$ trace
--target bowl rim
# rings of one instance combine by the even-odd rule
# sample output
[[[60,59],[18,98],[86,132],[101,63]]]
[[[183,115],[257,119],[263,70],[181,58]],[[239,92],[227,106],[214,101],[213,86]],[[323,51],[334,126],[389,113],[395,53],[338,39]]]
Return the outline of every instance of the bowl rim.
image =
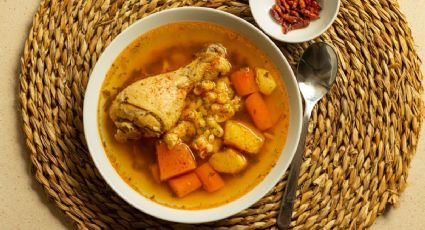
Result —
[[[100,174],[111,188],[125,201],[137,209],[147,214],[164,220],[182,223],[188,223],[192,224],[210,222],[226,218],[239,212],[249,207],[260,199],[276,185],[284,174],[290,163],[295,153],[301,130],[301,124],[302,108],[301,97],[294,74],[286,58],[272,40],[268,37],[260,30],[246,21],[232,14],[214,9],[201,7],[182,7],[178,8],[165,10],[148,16],[137,21],[120,33],[104,50],[97,61],[90,76],[84,97],[83,114],[83,118],[84,134],[91,157]],[[295,140],[290,145],[290,149],[288,149],[288,139],[275,165],[262,180],[257,185],[240,197],[228,203],[212,208],[196,210],[186,210],[169,207],[158,203],[149,199],[136,191],[121,178],[112,165],[103,147],[98,127],[98,105],[101,87],[108,71],[111,65],[122,51],[138,37],[150,30],[171,23],[183,21],[202,21],[221,25],[230,28],[223,24],[212,22],[212,20],[194,19],[179,20],[153,23],[157,25],[147,29],[143,32],[134,32],[142,23],[149,23],[169,14],[177,14],[181,13],[188,17],[192,17],[191,13],[208,14],[222,19],[233,20],[239,26],[247,27],[253,31],[265,41],[270,48],[280,58],[274,64],[277,62],[285,66],[290,75],[288,80],[291,84],[288,86],[285,79],[285,87],[295,87],[292,91],[295,91],[290,95],[288,89],[288,96],[292,96],[289,101],[291,108],[293,102],[295,107],[295,111],[290,110],[291,116],[298,115],[295,121],[293,129],[296,133],[288,133],[288,135],[294,135]],[[290,153],[288,162],[282,162],[282,156],[284,152]],[[128,40],[126,36],[134,37]],[[272,177],[272,172],[278,176]],[[119,45],[122,41],[126,45]],[[283,71],[278,67],[280,74]],[[133,36],[127,35],[133,32]]]
[[[253,10],[251,6],[251,2],[257,1],[259,0],[249,0],[250,10],[256,23],[262,30],[265,33],[272,38],[282,42],[291,43],[300,43],[309,41],[314,39],[320,36],[328,30],[332,25],[335,21],[338,15],[340,7],[341,1],[339,0],[333,0],[331,1],[336,1],[337,7],[336,5],[336,10],[334,11],[330,21],[322,29],[317,31],[317,33],[313,33],[312,35],[300,38],[295,40],[291,40],[287,39],[288,37],[283,34],[280,36],[276,36],[273,34],[268,32],[268,30],[264,28],[258,19],[261,15],[257,10]],[[308,26],[307,28],[304,29],[308,29]]]

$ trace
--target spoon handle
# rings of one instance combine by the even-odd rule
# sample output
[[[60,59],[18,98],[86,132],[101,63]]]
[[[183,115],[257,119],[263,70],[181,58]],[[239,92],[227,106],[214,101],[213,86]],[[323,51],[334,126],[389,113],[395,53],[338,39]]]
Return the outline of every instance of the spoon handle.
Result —
[[[291,222],[293,209],[294,201],[296,197],[296,193],[298,184],[297,184],[304,152],[305,147],[305,143],[308,126],[309,119],[311,115],[311,112],[314,106],[307,103],[306,102],[302,125],[302,128],[299,143],[295,154],[291,164],[289,175],[285,188],[284,196],[283,195],[278,217],[277,222],[279,229],[288,229]]]

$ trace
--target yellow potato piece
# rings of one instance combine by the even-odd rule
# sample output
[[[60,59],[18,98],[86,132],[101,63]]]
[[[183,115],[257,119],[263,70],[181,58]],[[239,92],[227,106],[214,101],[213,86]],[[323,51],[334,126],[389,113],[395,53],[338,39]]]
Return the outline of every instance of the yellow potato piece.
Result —
[[[270,95],[275,89],[277,85],[276,84],[275,80],[274,80],[272,75],[267,70],[259,68],[257,68],[256,71],[256,77],[255,79],[261,93],[265,94],[266,95]]]
[[[237,121],[230,120],[225,123],[224,138],[224,144],[231,146],[248,153],[254,154],[258,153],[264,143],[265,138],[264,138],[263,134],[258,131],[254,128],[242,123]]]
[[[233,149],[226,149],[226,150],[219,152],[215,153],[209,158],[209,162],[212,167],[217,171],[223,173],[227,173],[234,174],[239,172],[243,170],[247,165],[247,161],[245,157],[237,151]]]

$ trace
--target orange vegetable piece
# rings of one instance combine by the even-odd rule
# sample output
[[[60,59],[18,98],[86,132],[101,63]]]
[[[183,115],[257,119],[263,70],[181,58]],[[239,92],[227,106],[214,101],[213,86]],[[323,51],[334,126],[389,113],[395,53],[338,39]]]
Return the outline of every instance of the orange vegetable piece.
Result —
[[[160,181],[164,181],[175,176],[183,174],[192,170],[196,168],[196,162],[193,155],[191,150],[187,145],[182,143],[178,144],[172,149],[168,149],[167,145],[163,141],[156,145],[157,160],[159,168]]]
[[[154,163],[156,164],[149,165],[151,166],[149,168],[153,178],[154,178],[155,182],[160,183],[159,169],[158,164]]]
[[[262,131],[266,130],[272,127],[274,125],[273,124],[269,110],[264,100],[260,94],[258,93],[252,93],[245,101],[245,105],[248,112],[256,127]]]
[[[195,172],[200,179],[203,185],[203,188],[208,192],[213,192],[218,190],[224,186],[224,182],[218,172],[217,172],[212,168],[208,162],[206,162],[196,169]]]
[[[230,79],[238,95],[243,96],[245,96],[259,91],[258,85],[257,84],[255,80],[255,76],[253,71],[249,68],[247,67],[239,70],[233,73],[230,77]]]
[[[177,197],[183,197],[194,191],[198,189],[202,186],[202,184],[200,180],[196,174],[192,172],[169,180],[168,183],[171,188]]]

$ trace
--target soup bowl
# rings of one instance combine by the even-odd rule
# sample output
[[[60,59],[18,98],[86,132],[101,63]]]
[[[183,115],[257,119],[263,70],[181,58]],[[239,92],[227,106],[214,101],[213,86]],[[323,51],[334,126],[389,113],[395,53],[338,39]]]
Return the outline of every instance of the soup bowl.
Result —
[[[197,7],[184,7],[164,11],[151,15],[136,22],[117,36],[103,52],[92,71],[85,95],[84,104],[84,127],[87,144],[92,158],[101,175],[113,190],[128,203],[143,212],[161,219],[183,223],[196,223],[209,222],[225,218],[235,214],[249,207],[265,195],[276,184],[286,171],[294,155],[300,137],[302,108],[301,98],[295,76],[286,59],[274,43],[258,29],[246,21],[231,14],[213,9]],[[159,204],[140,194],[127,184],[118,174],[109,160],[103,147],[98,127],[98,120],[97,111],[102,84],[110,67],[119,54],[134,40],[148,31],[167,24],[181,21],[195,21],[206,22],[221,25],[238,33],[247,38],[266,54],[277,68],[286,87],[289,99],[289,105],[290,117],[287,141],[275,165],[259,184],[239,198],[220,206],[206,209],[194,210],[185,210],[173,208]]]

